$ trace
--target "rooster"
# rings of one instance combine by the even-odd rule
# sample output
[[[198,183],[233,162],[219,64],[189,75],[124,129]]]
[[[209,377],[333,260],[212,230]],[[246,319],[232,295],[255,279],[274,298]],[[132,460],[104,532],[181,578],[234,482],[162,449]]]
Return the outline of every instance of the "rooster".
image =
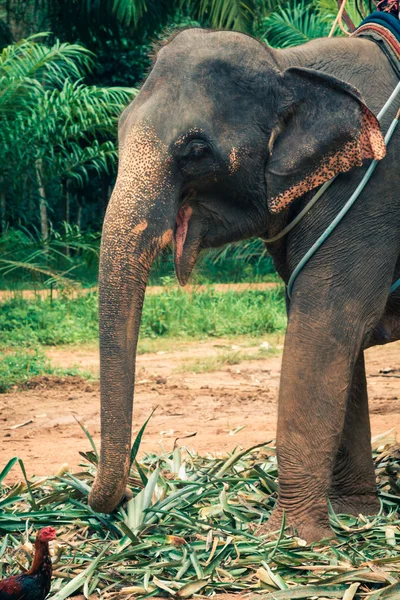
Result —
[[[56,535],[56,530],[52,527],[45,527],[38,532],[35,543],[35,553],[33,562],[31,568],[25,573],[15,576],[10,577],[0,581],[0,600],[44,600],[48,594],[51,586],[52,564],[49,552],[49,547],[48,542],[55,539]]]

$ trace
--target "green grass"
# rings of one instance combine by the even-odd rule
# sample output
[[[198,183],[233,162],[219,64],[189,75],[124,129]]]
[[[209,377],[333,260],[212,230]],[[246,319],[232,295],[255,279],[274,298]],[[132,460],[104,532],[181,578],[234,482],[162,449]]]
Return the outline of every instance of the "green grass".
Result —
[[[70,368],[66,369],[54,368],[49,360],[41,349],[31,350],[33,349],[21,349],[17,350],[0,352],[0,393],[5,393],[14,385],[20,386],[36,376],[45,375],[59,375],[64,376],[79,375],[87,379],[91,378],[90,373],[76,368]]]
[[[278,277],[274,268],[271,257],[266,254],[265,246],[261,240],[257,239],[242,243],[230,245],[216,251],[208,251],[200,255],[190,279],[190,283],[202,284],[223,283],[250,283],[272,281],[277,281]],[[150,284],[155,285],[163,284],[166,278],[176,281],[172,251],[167,250],[163,256],[158,258],[154,263],[150,273]],[[218,253],[219,259],[215,258]]]
[[[260,335],[284,330],[286,323],[283,289],[262,290],[254,290],[221,292],[210,289],[205,291],[190,293],[180,290],[169,290],[159,296],[148,296],[145,302],[141,330],[141,337],[154,337],[163,336],[201,338],[209,336],[218,337],[246,334],[251,335]]]
[[[244,359],[239,351],[231,351],[220,353],[214,356],[203,358],[199,358],[192,361],[182,363],[176,370],[176,372],[183,373],[187,372],[200,373],[211,372],[216,371],[226,365],[231,365],[238,364]]]
[[[25,542],[28,533],[32,543],[39,528],[50,525],[57,528],[58,536],[50,600],[63,600],[82,590],[88,596],[110,598],[162,596],[188,598],[194,595],[211,596],[216,593],[241,592],[262,600],[279,600],[340,598],[350,600],[397,600],[400,593],[399,575],[400,523],[397,511],[400,503],[400,484],[396,474],[400,469],[398,447],[389,448],[383,441],[373,457],[383,511],[375,517],[331,514],[331,524],[337,536],[336,540],[309,544],[284,529],[284,523],[275,536],[255,533],[254,527],[267,521],[276,501],[277,467],[274,447],[267,443],[244,451],[239,448],[224,456],[200,456],[182,447],[162,454],[151,453],[132,465],[128,484],[134,496],[125,507],[119,507],[110,515],[94,513],[87,505],[87,497],[97,466],[97,456],[94,450],[83,455],[86,461],[75,475],[64,471],[53,477],[27,480],[23,463],[15,457],[0,467],[0,488],[2,495],[0,502],[0,578],[21,572],[21,566],[28,567],[31,554]],[[4,484],[8,471],[20,468],[25,481],[11,485]]]
[[[41,351],[32,351],[20,350],[15,352],[0,353],[0,393],[4,393],[11,387],[17,384],[21,384],[38,375],[50,373],[51,367],[49,362]]]
[[[286,321],[283,292],[282,288],[261,291],[257,290],[218,292],[211,288],[193,293],[188,293],[179,289],[167,289],[163,294],[146,296],[141,325],[140,353],[154,341],[175,339],[180,341],[213,337],[231,337],[243,335],[259,337],[267,333],[279,333],[284,331]],[[0,358],[0,393],[37,375],[55,373],[41,348],[47,346],[73,344],[81,344],[98,340],[97,293],[86,293],[74,298],[63,296],[52,299],[25,299],[17,296],[1,304],[0,319],[0,350],[6,351]],[[221,357],[218,365],[214,364],[193,365],[192,370],[203,372],[228,363],[232,358]]]
[[[259,349],[255,352],[245,353],[239,350],[218,353],[217,355],[204,358],[199,358],[192,361],[184,362],[176,370],[176,372],[183,373],[189,372],[196,373],[201,373],[217,371],[226,365],[235,365],[245,361],[259,360],[273,355],[277,352],[276,349],[271,347],[269,350]]]
[[[267,290],[255,290],[220,292],[210,289],[201,292],[189,293],[176,289],[168,289],[160,295],[148,295],[145,300],[141,328],[141,338],[153,338],[164,337],[195,338],[233,336],[242,334],[260,336],[266,333],[282,332],[286,324],[284,300],[282,288]],[[1,304],[0,325],[0,346],[22,346],[53,345],[82,343],[97,339],[98,333],[97,306],[97,293],[87,293],[74,298],[39,299],[29,300],[16,297]]]
[[[52,301],[48,298],[43,300],[39,297],[33,300],[28,300],[17,296],[13,299],[6,301],[1,305],[0,320],[0,338],[2,346],[21,346],[36,347],[40,345],[54,345],[78,343],[90,340],[97,339],[97,294],[88,293],[75,298],[61,297]]]

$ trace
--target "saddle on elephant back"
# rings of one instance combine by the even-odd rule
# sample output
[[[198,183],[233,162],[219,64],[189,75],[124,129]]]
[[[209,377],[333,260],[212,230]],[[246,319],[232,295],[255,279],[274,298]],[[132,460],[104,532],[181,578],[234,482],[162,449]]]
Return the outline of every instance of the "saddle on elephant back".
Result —
[[[352,35],[359,37],[364,37],[369,39],[377,44],[385,54],[400,79],[400,5],[399,0],[384,0],[378,4],[378,11],[373,13],[365,18],[360,25]]]

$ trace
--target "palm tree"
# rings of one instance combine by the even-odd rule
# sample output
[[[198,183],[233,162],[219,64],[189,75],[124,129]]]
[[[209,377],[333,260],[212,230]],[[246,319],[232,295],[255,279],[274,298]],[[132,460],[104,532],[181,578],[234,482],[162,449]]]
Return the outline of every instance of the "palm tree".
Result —
[[[263,20],[262,24],[264,29],[262,37],[270,45],[277,48],[283,48],[300,45],[316,38],[328,36],[334,16],[326,12],[321,11],[321,7],[309,2],[305,0],[298,2],[292,1],[278,7]]]
[[[114,171],[117,155],[115,140],[117,118],[128,101],[134,97],[135,90],[122,88],[104,88],[84,85],[82,77],[92,61],[91,52],[76,44],[62,44],[58,42],[50,47],[38,41],[39,35],[6,47],[0,56],[0,118],[2,125],[0,132],[0,210],[2,233],[6,232],[10,218],[16,223],[22,219],[24,214],[40,224],[42,238],[45,242],[51,230],[48,212],[61,197],[68,200],[67,189],[83,187],[92,176]]]

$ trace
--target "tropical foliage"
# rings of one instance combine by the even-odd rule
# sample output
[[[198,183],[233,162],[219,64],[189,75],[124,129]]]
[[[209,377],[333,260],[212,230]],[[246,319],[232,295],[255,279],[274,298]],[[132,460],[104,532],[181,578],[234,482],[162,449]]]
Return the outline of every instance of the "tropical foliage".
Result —
[[[10,228],[0,237],[0,278],[14,287],[23,287],[27,284],[40,284],[45,280],[48,286],[72,284],[72,279],[77,279],[94,284],[97,273],[100,241],[100,232],[83,232],[77,225],[73,225],[63,222],[58,231],[51,226],[45,239],[38,230],[30,230],[26,227]]]
[[[90,180],[100,179],[103,173],[113,173],[117,157],[115,138],[117,116],[134,94],[133,90],[121,88],[105,88],[84,85],[82,78],[93,60],[89,51],[78,44],[56,43],[48,47],[35,36],[4,48],[0,58],[0,117],[2,124],[0,132],[0,203],[3,244],[14,236],[6,234],[10,224],[24,227],[31,231],[36,227],[40,229],[42,240],[49,238],[52,219],[69,221],[71,198],[75,197],[75,209],[85,202],[84,191]],[[0,259],[3,264],[11,248]],[[19,251],[27,245],[20,244]]]
[[[327,15],[305,0],[301,0],[301,2],[288,4],[280,6],[263,20],[263,24],[265,29],[264,37],[268,44],[277,48],[285,48],[302,44],[307,42],[315,38],[327,36],[331,27],[332,22],[331,15]]]

